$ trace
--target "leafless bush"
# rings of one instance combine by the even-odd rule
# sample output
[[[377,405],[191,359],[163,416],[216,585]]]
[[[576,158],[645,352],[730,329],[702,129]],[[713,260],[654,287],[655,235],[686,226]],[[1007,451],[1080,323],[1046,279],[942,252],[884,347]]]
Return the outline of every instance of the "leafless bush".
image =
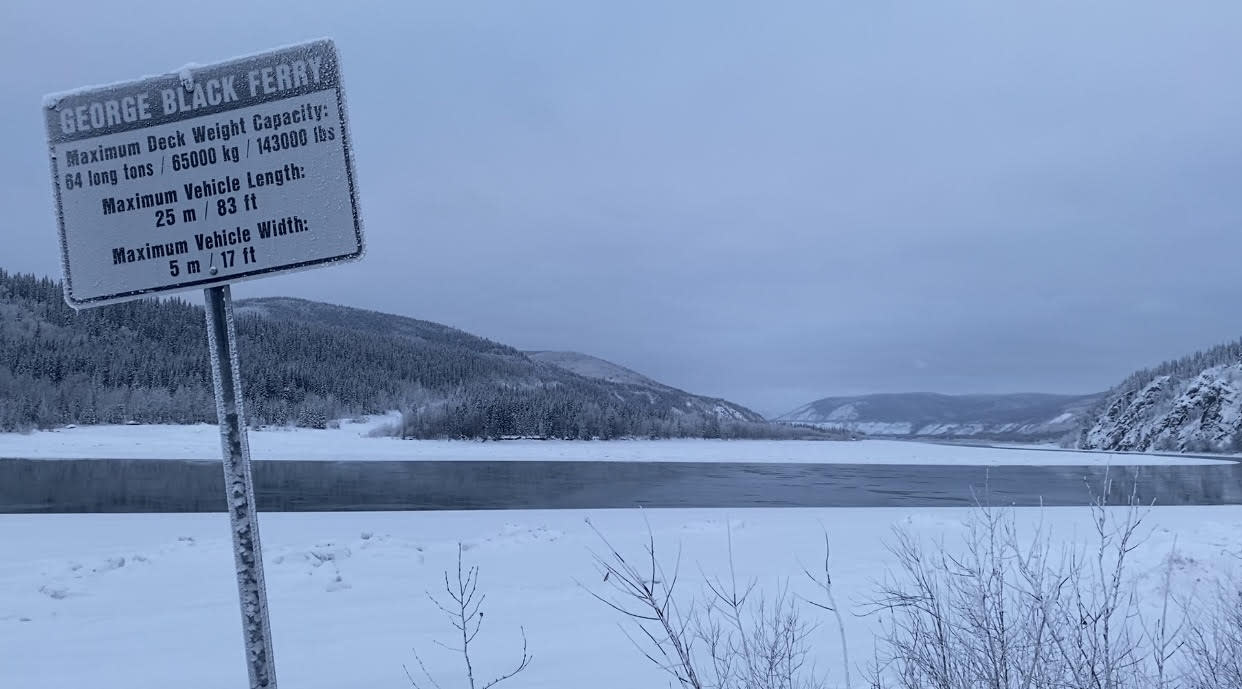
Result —
[[[1109,479],[1088,506],[1091,528],[1087,544],[1061,543],[1041,521],[1020,533],[1014,509],[993,507],[983,498],[967,518],[961,544],[921,540],[909,530],[895,529],[890,548],[896,566],[863,612],[880,617],[881,629],[868,682],[872,689],[1242,689],[1242,581],[1222,583],[1207,600],[1173,596],[1176,544],[1163,569],[1163,580],[1154,600],[1139,601],[1131,554],[1146,541],[1149,507],[1139,503],[1133,489],[1120,506],[1110,507],[1103,496],[1114,494]],[[681,575],[681,553],[663,560],[649,526],[642,556],[628,559],[591,525],[606,549],[593,555],[608,592],[591,594],[629,620],[626,633],[635,647],[685,689],[807,689],[824,687],[813,666],[822,657],[809,641],[816,626],[806,618],[806,604],[833,614],[841,635],[846,688],[850,668],[841,613],[834,599],[825,539],[824,574],[805,572],[820,590],[819,601],[797,597],[785,581],[765,593],[756,580],[738,581],[730,530],[728,574],[702,576],[707,581],[697,600],[675,590]]]
[[[675,556],[670,570],[661,561],[650,526],[642,560],[628,559],[588,522],[606,548],[606,554],[593,553],[599,573],[611,592],[605,596],[586,587],[590,594],[629,620],[639,635],[623,630],[635,647],[649,660],[677,681],[682,689],[817,689],[823,686],[810,662],[809,637],[816,627],[802,614],[804,600],[791,593],[787,582],[780,583],[772,596],[764,595],[754,580],[739,583],[734,565],[731,529],[729,533],[729,579],[708,577],[700,599],[679,600],[676,589],[680,576],[681,552]],[[823,584],[831,598],[831,582],[826,569]],[[815,604],[828,610],[836,610],[832,602]]]
[[[1041,523],[1026,540],[1018,534],[1013,511],[980,503],[967,521],[963,547],[958,551],[942,541],[928,547],[907,531],[897,529],[891,548],[899,573],[884,580],[869,612],[880,615],[884,628],[871,685],[912,689],[1121,689],[1176,686],[1168,669],[1177,652],[1180,626],[1169,628],[1167,575],[1163,609],[1156,623],[1144,625],[1126,559],[1142,541],[1142,523],[1147,511],[1131,496],[1120,516],[1109,512],[1103,498],[1094,498],[1090,507],[1095,538],[1092,547],[1056,546]],[[1102,495],[1110,494],[1107,479]]]
[[[1189,601],[1186,606],[1190,613],[1185,635],[1186,657],[1185,688],[1190,689],[1223,689],[1229,687],[1242,687],[1242,584],[1234,578],[1218,583],[1211,598],[1205,601]]]
[[[725,689],[809,689],[820,686],[808,664],[810,651],[808,638],[816,627],[803,619],[797,598],[790,593],[787,582],[779,582],[771,599],[757,592],[758,581],[752,579],[739,586],[736,574],[731,527],[727,527],[729,580],[704,576],[708,594],[704,603],[696,608],[695,635],[706,647],[712,681],[707,686]]]
[[[476,686],[475,669],[470,647],[480,630],[483,619],[482,605],[487,595],[478,592],[479,570],[477,565],[466,570],[463,566],[463,546],[458,543],[456,581],[451,583],[449,570],[444,572],[444,586],[446,598],[438,598],[427,591],[427,596],[438,609],[445,614],[460,636],[460,646],[452,646],[439,642],[434,642],[443,648],[462,654],[468,689],[488,689],[517,675],[528,667],[532,658],[528,652],[525,630],[521,627],[522,645],[521,658],[511,671]],[[415,656],[422,674],[429,686],[435,689],[442,689],[441,685],[431,676],[421,656],[415,650]],[[425,689],[406,666],[402,666],[411,685],[416,689]]]

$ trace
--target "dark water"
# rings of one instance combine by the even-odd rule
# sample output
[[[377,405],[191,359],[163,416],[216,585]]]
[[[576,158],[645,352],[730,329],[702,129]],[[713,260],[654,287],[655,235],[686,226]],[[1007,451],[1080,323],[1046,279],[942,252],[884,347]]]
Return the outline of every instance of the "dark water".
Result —
[[[259,508],[268,511],[431,510],[460,509],[698,507],[965,506],[988,493],[991,504],[1040,505],[1081,505],[1111,482],[1110,502],[1122,502],[1136,489],[1138,500],[1164,505],[1242,504],[1242,464],[1132,467],[1034,466],[988,467],[922,465],[652,462],[466,461],[258,461],[254,469]],[[0,459],[0,513],[223,511],[223,479],[220,461],[154,460],[46,460]]]

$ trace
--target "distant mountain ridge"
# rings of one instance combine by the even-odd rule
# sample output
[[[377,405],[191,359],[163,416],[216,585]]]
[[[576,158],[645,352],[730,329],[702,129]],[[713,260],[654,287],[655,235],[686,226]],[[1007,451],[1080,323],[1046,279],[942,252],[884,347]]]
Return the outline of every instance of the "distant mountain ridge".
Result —
[[[1242,339],[1136,372],[1118,385],[1094,409],[1082,425],[1077,443],[1080,448],[1125,451],[1242,452]]]
[[[817,400],[776,418],[777,422],[808,424],[823,427],[834,427],[878,436],[1031,440],[1057,439],[1075,431],[1086,413],[1103,395],[1067,395],[1036,393],[957,395],[922,393],[891,393],[825,398]]]

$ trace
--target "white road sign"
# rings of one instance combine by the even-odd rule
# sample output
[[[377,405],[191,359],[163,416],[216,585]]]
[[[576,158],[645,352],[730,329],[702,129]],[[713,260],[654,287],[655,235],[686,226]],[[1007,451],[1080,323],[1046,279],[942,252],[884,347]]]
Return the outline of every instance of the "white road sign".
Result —
[[[220,284],[361,257],[363,243],[338,56],[333,42],[321,40],[235,60],[131,82],[49,96],[45,107],[68,301],[76,309],[173,291]]]

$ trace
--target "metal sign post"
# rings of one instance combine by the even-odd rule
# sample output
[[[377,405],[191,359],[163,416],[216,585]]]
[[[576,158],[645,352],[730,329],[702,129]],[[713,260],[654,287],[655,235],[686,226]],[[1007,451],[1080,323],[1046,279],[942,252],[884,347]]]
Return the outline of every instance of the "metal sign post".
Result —
[[[195,288],[204,288],[208,339],[223,452],[226,493],[242,617],[245,654],[251,689],[276,689],[276,679],[230,290],[233,282],[359,259],[364,249],[339,58],[332,40],[319,40],[215,64],[191,67],[155,77],[48,96],[43,104],[58,217],[67,303],[77,310]]]
[[[276,689],[273,652],[256,507],[245,418],[230,288],[225,285],[205,289],[207,330],[224,462],[224,476],[242,618],[246,662],[252,689]]]

